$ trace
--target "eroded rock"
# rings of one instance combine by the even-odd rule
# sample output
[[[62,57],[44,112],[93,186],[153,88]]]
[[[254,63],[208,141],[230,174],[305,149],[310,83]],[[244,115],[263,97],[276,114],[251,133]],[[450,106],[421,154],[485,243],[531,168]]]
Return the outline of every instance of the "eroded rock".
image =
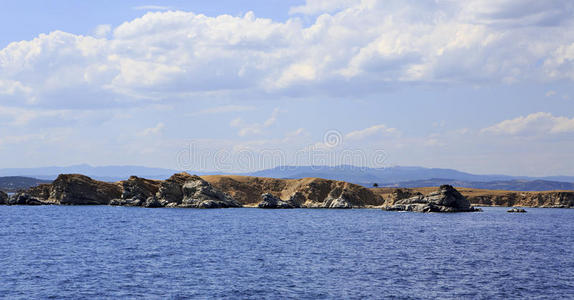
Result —
[[[0,192],[0,205],[7,205],[8,203],[9,198],[7,194],[5,192],[1,191]]]
[[[406,199],[398,200],[393,205],[382,208],[391,211],[402,211],[425,212],[466,212],[479,211],[471,206],[469,201],[453,187],[449,185],[441,185],[438,191],[429,194],[425,196],[421,195],[417,195]]]
[[[525,209],[521,208],[512,208],[507,211],[509,213],[526,213],[527,211]]]
[[[262,200],[258,205],[259,208],[270,209],[288,209],[295,208],[298,207],[293,205],[294,200],[293,202],[291,199],[288,201],[284,201],[277,197],[276,197],[269,193],[265,193],[260,196]]]
[[[111,200],[109,205],[128,206],[145,206],[147,199],[155,195],[158,191],[161,183],[159,181],[146,179],[135,176],[131,176],[128,180],[120,182],[122,189],[122,193],[121,198]]]
[[[198,208],[218,208],[241,207],[241,204],[234,200],[231,196],[216,189],[207,182],[199,177],[195,176],[192,179],[187,181],[182,187],[183,197],[181,205],[183,207]]]

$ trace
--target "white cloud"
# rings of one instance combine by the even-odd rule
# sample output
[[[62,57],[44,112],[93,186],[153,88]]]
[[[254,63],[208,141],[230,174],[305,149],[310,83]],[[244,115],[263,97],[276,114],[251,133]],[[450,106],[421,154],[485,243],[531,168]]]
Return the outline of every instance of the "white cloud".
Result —
[[[150,101],[185,101],[222,95],[231,98],[237,96],[277,98],[283,96],[311,97],[320,96],[355,97],[388,90],[389,84],[424,83],[454,83],[487,84],[574,79],[574,21],[570,1],[529,1],[527,6],[516,0],[494,1],[423,1],[409,2],[390,0],[337,1],[309,0],[304,6],[293,8],[293,12],[311,14],[322,12],[308,28],[296,17],[280,22],[257,17],[251,12],[239,17],[224,15],[213,17],[181,11],[155,11],[120,25],[110,34],[111,27],[105,25],[97,30],[96,37],[76,35],[58,31],[41,35],[32,40],[12,43],[0,51],[0,97],[10,97],[12,103],[63,108],[109,107],[115,104],[136,105]],[[17,82],[23,88],[5,87],[6,82]]]
[[[95,37],[101,38],[105,38],[110,34],[112,30],[112,26],[109,24],[102,24],[95,27],[94,32]]]
[[[371,127],[360,130],[350,132],[345,135],[345,139],[356,140],[360,140],[378,134],[392,134],[397,132],[396,128],[390,128],[385,125],[381,124],[380,125],[376,125]]]
[[[481,130],[482,133],[486,133],[512,135],[519,135],[534,136],[547,134],[570,133],[574,132],[574,118],[560,117],[553,116],[552,114],[545,112],[538,112],[526,116],[522,116],[514,119],[506,120],[487,128]]]
[[[157,135],[161,133],[165,127],[165,124],[161,122],[159,122],[155,127],[147,128],[143,130],[138,134],[141,136],[148,136]]]
[[[311,15],[323,13],[328,13],[350,6],[355,3],[359,2],[359,0],[306,0],[306,3],[303,5],[292,7],[289,12],[291,14],[302,14]]]
[[[276,107],[271,114],[269,118],[262,123],[248,123],[244,122],[241,118],[236,118],[230,122],[230,126],[233,127],[239,128],[238,135],[242,137],[252,135],[257,135],[262,134],[264,129],[268,128],[275,124],[279,115],[283,111]]]

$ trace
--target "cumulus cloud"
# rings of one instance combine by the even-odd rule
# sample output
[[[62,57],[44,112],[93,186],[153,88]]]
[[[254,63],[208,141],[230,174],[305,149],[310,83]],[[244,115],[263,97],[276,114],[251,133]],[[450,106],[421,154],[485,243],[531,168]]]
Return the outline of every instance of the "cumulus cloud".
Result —
[[[109,24],[103,24],[96,26],[96,28],[94,30],[94,35],[99,38],[106,38],[108,35],[112,30],[112,26]]]
[[[539,112],[519,117],[512,119],[503,121],[499,123],[481,130],[482,133],[500,134],[509,135],[523,135],[532,136],[548,134],[569,133],[574,133],[574,118],[562,117],[553,116],[551,113],[543,112]]]
[[[182,11],[155,11],[111,29],[107,24],[98,29],[94,37],[78,35],[57,31],[41,35],[32,40],[12,43],[0,51],[0,96],[14,104],[62,108],[109,107],[116,105],[136,105],[153,101],[187,101],[192,98],[220,96],[278,97],[287,96],[360,96],[387,91],[389,84],[416,83],[460,83],[481,84],[574,79],[574,21],[571,4],[567,1],[530,1],[526,4],[519,0],[491,1],[379,1],[309,0],[303,5],[292,9],[292,13],[319,14],[308,27],[297,17],[281,22],[257,17],[251,12],[241,16],[222,15],[213,17]]]
[[[352,5],[353,4],[359,2],[356,0],[306,0],[306,4],[292,7],[289,12],[291,14],[301,14],[312,15],[322,13],[329,13]]]

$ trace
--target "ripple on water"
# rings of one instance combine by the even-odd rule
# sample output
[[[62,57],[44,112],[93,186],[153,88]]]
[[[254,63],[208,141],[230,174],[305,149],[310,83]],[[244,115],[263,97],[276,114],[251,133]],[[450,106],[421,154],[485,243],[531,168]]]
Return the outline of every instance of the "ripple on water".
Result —
[[[517,215],[507,214],[503,208],[486,208],[484,213],[438,214],[396,213],[377,210],[308,210],[266,211],[254,209],[205,210],[120,208],[112,207],[50,207],[0,207],[0,279],[0,294],[10,299],[45,298],[65,299],[88,298],[163,298],[174,299],[214,297],[256,299],[280,298],[315,299],[348,298],[523,298],[530,297],[567,298],[573,294],[574,262],[574,210],[548,209],[530,209],[528,214]]]

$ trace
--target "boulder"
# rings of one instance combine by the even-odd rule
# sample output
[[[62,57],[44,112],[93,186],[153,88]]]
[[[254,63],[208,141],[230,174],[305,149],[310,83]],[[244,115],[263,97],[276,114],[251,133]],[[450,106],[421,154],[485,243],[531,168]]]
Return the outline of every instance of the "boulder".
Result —
[[[143,205],[144,207],[151,208],[158,208],[163,207],[162,203],[154,196],[147,198]]]
[[[197,176],[193,176],[192,178],[188,179],[182,187],[183,197],[180,207],[199,208],[218,208],[241,207],[241,204],[236,201],[230,196],[214,188],[206,181]]]
[[[0,205],[7,205],[8,203],[9,198],[7,194],[5,192],[1,191],[0,192]]]
[[[526,213],[526,210],[522,208],[512,208],[510,209],[506,212],[513,213]]]
[[[10,197],[6,204],[13,205],[43,205],[52,204],[48,202],[40,199],[29,194],[27,193],[22,192],[15,194]]]
[[[419,195],[405,199],[397,200],[393,205],[382,208],[391,211],[403,211],[426,212],[466,212],[479,211],[471,206],[469,201],[453,187],[449,185],[441,185],[438,191],[429,194],[425,196]]]
[[[172,207],[177,206],[181,204],[183,199],[183,185],[188,181],[202,179],[197,176],[193,176],[185,172],[181,172],[173,175],[169,178],[161,183],[156,194],[157,201],[163,206],[168,206]]]
[[[293,205],[293,201],[284,201],[277,197],[276,197],[269,193],[265,193],[260,196],[262,200],[258,205],[259,208],[268,209],[287,209],[294,208],[297,207]]]
[[[135,176],[131,176],[128,180],[120,182],[122,190],[121,198],[111,200],[109,204],[111,205],[126,206],[144,206],[148,198],[154,196],[158,191],[160,186],[160,182],[155,180],[150,180],[142,178]]]
[[[341,209],[349,209],[353,208],[353,207],[346,198],[342,197],[339,197],[335,199],[326,200],[324,208]]]

